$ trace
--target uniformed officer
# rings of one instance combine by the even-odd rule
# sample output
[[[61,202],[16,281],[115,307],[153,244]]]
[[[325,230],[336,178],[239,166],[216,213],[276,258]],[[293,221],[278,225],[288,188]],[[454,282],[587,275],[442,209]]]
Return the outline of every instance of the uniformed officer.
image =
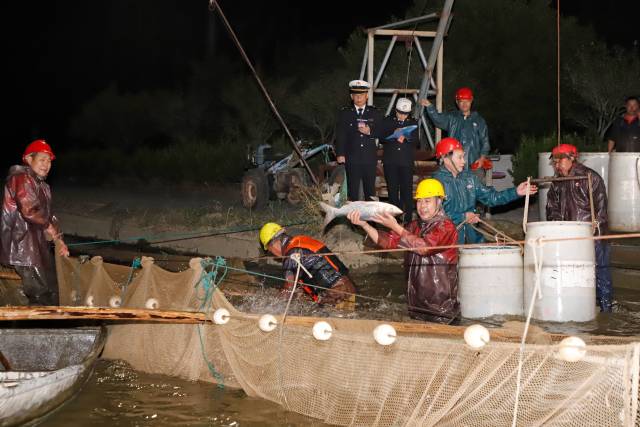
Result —
[[[387,138],[397,130],[411,126],[417,126],[417,121],[410,116],[412,101],[406,98],[399,98],[396,103],[395,112],[384,119],[384,130],[386,134],[381,140],[384,147],[383,161],[385,178],[387,185],[389,201],[404,211],[404,224],[411,222],[414,202],[412,197],[414,156],[417,145],[418,133],[416,129],[406,135],[402,134],[396,138]]]
[[[375,181],[377,161],[377,145],[376,140],[379,136],[375,131],[381,129],[382,114],[373,106],[367,105],[368,93],[371,87],[367,81],[359,80],[353,80],[349,84],[351,98],[353,103],[338,112],[336,128],[336,153],[338,163],[345,164],[346,169],[349,201],[359,200],[359,188],[362,181],[364,200],[370,200],[376,196],[375,187]]]

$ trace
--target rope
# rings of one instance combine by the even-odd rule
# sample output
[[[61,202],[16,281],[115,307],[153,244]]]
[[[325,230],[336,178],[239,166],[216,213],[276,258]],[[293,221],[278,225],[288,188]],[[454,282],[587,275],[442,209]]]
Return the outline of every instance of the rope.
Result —
[[[560,0],[557,0],[556,28],[557,36],[557,145],[561,144],[561,114],[560,107],[561,109],[560,92]]]
[[[619,239],[640,238],[640,233],[631,233],[629,234],[605,235],[600,236],[555,238],[551,239],[542,239],[541,241],[545,243],[555,243],[567,241],[594,240],[612,240]],[[521,245],[528,243],[522,239],[517,241],[497,244],[499,243],[488,242],[469,244],[458,244],[431,246],[428,250],[441,250],[457,248],[457,249],[466,248],[475,248],[491,246]],[[409,248],[382,249],[366,250],[359,250],[339,251],[323,253],[323,256],[353,254],[367,254],[390,253],[410,251],[424,248],[407,247]],[[282,259],[286,256],[261,256],[245,259],[248,261],[253,261],[275,259]],[[302,253],[301,257],[316,256],[315,254],[306,255]]]
[[[288,126],[284,120],[270,95],[241,44],[220,6],[216,0],[209,0],[209,9],[213,11],[217,10],[222,21],[226,29],[257,82],[267,102],[289,139],[300,161],[304,166],[311,178],[314,185],[319,185],[318,179],[313,172],[309,164],[303,155]]]
[[[535,275],[535,282],[529,306],[520,346],[518,364],[515,399],[512,424],[512,427],[516,427],[520,392],[521,392],[521,383],[523,360],[523,356],[525,348],[528,331],[534,308],[536,297],[541,298],[542,296],[540,285],[540,280],[544,254],[542,250],[544,242],[540,238],[536,240],[530,239],[527,243],[528,246],[532,247],[533,252]],[[540,258],[538,262],[538,259],[537,249],[540,249]]]
[[[201,261],[202,271],[201,276],[194,286],[197,290],[201,284],[204,292],[201,298],[196,294],[196,297],[201,303],[198,311],[211,311],[212,297],[215,290],[224,279],[227,273],[227,266],[224,257],[216,257],[215,262],[210,258],[206,258]],[[209,371],[216,381],[217,385],[219,389],[224,389],[224,378],[221,373],[216,370],[214,365],[208,358],[206,354],[202,331],[202,324],[197,324],[201,353]],[[218,276],[221,269],[223,272]]]
[[[300,253],[294,253],[289,257],[297,263],[297,265],[294,283],[283,314],[281,323],[284,325],[289,308],[297,287],[301,268],[306,272],[309,277],[312,277],[308,270],[303,266],[300,260]],[[279,354],[280,363],[278,373],[279,371],[280,391],[282,392],[283,406],[288,410],[288,402],[284,390],[282,374],[282,368],[283,364],[282,359],[282,340],[284,331],[284,327],[281,327],[279,333],[279,340],[278,345],[280,349]]]
[[[150,244],[166,243],[170,242],[222,235],[233,234],[250,231],[258,231],[263,226],[253,226],[251,227],[242,227],[228,228],[223,230],[209,231],[203,231],[184,233],[147,235],[124,238],[120,239],[106,240],[98,240],[94,241],[73,243],[67,244],[68,247],[102,244],[116,244],[131,241],[136,241],[143,240],[148,241],[158,237],[166,240],[152,241],[148,243]],[[309,224],[309,221],[301,221],[282,225],[286,227]]]

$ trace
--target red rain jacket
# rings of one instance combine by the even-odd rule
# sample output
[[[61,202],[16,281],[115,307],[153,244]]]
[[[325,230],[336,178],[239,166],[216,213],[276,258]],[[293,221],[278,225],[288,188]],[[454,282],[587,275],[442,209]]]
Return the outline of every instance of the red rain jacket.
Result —
[[[441,249],[428,249],[431,247],[453,245],[457,244],[458,237],[455,224],[442,212],[428,221],[414,220],[401,236],[395,233],[379,232],[378,246],[387,249],[394,249],[399,247],[416,249],[405,252],[404,264],[408,282],[408,289],[407,293],[409,312],[412,317],[425,320],[446,322],[457,316],[459,309],[459,304],[457,296],[458,288],[458,277],[457,272],[458,252],[457,248]]]
[[[49,243],[46,238],[45,231],[51,223],[57,229],[57,221],[51,211],[51,192],[48,184],[27,166],[16,165],[11,168],[5,184],[4,194],[0,224],[0,263],[7,265],[45,267],[53,266],[53,254]]]

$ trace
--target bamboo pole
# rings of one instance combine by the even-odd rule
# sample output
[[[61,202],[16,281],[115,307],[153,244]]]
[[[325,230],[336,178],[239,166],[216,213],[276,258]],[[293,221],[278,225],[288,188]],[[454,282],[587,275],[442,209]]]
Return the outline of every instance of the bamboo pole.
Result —
[[[135,321],[176,324],[191,324],[212,323],[205,312],[151,310],[122,308],[54,306],[22,307],[14,306],[0,307],[0,321],[35,320],[102,320],[124,322],[131,322]],[[394,327],[398,333],[413,335],[425,335],[445,337],[463,337],[466,327],[424,322],[409,323],[405,322],[384,322]],[[521,338],[521,330],[506,328],[490,328],[491,340],[506,342],[518,342]],[[640,337],[584,336],[585,340],[591,344],[614,344],[640,342]],[[289,326],[298,326],[312,328],[315,323],[322,320],[332,323],[333,318],[328,318],[293,316],[287,316],[285,324]],[[336,318],[337,324],[335,328],[339,332],[341,323],[348,322],[358,326],[358,324],[371,323],[371,320],[361,319],[346,319]],[[239,318],[244,321],[252,321],[257,323],[262,315],[256,314],[246,314],[242,313]],[[568,336],[563,334],[544,333],[553,342],[558,342]],[[359,330],[365,329],[360,325]]]
[[[0,279],[2,279],[20,281],[22,280],[20,276],[16,273],[11,271],[1,271],[0,274]]]
[[[577,180],[588,179],[588,177],[586,176],[567,176],[565,177],[549,177],[535,178],[530,181],[533,184],[545,183],[550,182],[555,182],[568,181]]]
[[[61,306],[9,306],[0,308],[0,321],[35,320],[101,320],[124,321],[145,321],[163,323],[196,324],[210,322],[205,313],[199,312],[154,310],[123,308],[89,307]]]

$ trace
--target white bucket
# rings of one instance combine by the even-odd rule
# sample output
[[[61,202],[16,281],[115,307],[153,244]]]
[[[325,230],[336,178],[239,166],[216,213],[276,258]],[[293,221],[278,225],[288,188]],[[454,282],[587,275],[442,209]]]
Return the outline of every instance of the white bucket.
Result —
[[[508,246],[498,247],[487,246],[461,249],[458,263],[459,285],[458,293],[462,316],[468,318],[480,318],[495,315],[523,315],[523,261],[521,251],[519,247]]]
[[[636,232],[640,231],[640,152],[623,152],[619,153],[613,152],[610,156],[609,181],[611,184],[608,201],[609,228],[615,231],[632,232]]]
[[[556,174],[550,157],[552,152],[543,152],[538,154],[538,178],[548,177],[552,177]],[[551,183],[543,183],[538,186],[538,204],[540,221],[546,221],[546,211],[547,195]]]
[[[532,318],[541,320],[562,322],[569,321],[583,322],[592,320],[596,317],[595,268],[595,249],[593,240],[567,240],[558,242],[543,242],[542,247],[535,250],[535,254],[539,263],[542,256],[542,265],[540,283],[542,298],[536,299]],[[526,242],[542,238],[549,239],[575,237],[592,237],[592,224],[588,222],[554,221],[556,222],[537,222],[527,223]],[[527,243],[524,255],[524,299],[525,315],[529,306],[536,280],[534,248]]]
[[[605,187],[608,193],[608,178],[609,164],[610,158],[609,153],[605,152],[593,152],[591,153],[580,153],[579,156],[578,161],[588,167],[592,169],[602,177],[604,181]]]

